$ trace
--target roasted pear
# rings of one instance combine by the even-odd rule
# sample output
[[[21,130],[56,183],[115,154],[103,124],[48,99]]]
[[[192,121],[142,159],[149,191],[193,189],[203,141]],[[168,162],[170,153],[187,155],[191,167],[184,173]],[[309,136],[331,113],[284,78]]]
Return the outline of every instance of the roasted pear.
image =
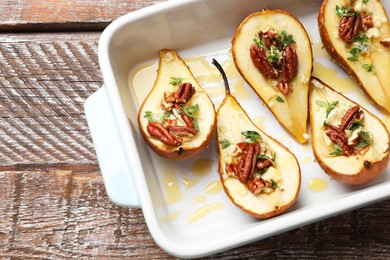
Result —
[[[390,24],[384,8],[379,0],[324,0],[321,6],[318,18],[319,31],[324,47],[330,55],[350,76],[354,78],[359,85],[374,102],[388,112],[390,112],[390,46],[389,42],[390,38]]]
[[[212,136],[216,118],[214,106],[212,102],[206,93],[197,82],[187,66],[174,50],[161,50],[157,78],[153,87],[140,107],[138,115],[138,123],[143,137],[152,150],[161,156],[169,159],[178,160],[186,159],[197,155],[206,147]]]
[[[314,154],[317,161],[326,173],[336,180],[348,184],[354,185],[367,183],[382,174],[386,168],[389,162],[389,132],[383,123],[374,115],[358,104],[335,91],[324,83],[317,79],[313,78],[311,82],[309,98],[310,116],[310,124],[312,144]]]
[[[300,167],[295,157],[287,148],[255,126],[251,120],[235,98],[231,95],[225,73],[217,61],[213,60],[213,64],[218,68],[223,76],[225,84],[226,95],[217,112],[217,136],[219,147],[219,175],[225,191],[234,204],[251,215],[258,218],[269,218],[281,214],[291,206],[296,201],[300,188]]]
[[[249,15],[239,26],[232,41],[232,52],[235,64],[239,72],[246,81],[262,99],[283,126],[295,137],[298,142],[303,143],[308,139],[307,129],[308,107],[308,90],[312,67],[312,52],[309,38],[303,26],[297,19],[287,12],[278,10],[265,10]]]

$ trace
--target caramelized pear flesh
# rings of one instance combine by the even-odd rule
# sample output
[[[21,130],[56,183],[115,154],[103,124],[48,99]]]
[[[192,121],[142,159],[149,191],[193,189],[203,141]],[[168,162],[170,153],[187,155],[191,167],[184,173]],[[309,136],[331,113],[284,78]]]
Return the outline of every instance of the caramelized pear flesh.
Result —
[[[217,137],[219,145],[219,173],[222,184],[226,193],[233,203],[246,212],[251,215],[258,218],[269,218],[280,214],[287,210],[296,201],[300,188],[301,175],[300,174],[300,168],[295,156],[285,147],[277,141],[265,133],[254,124],[237,101],[230,93],[227,83],[226,76],[225,77],[226,95],[217,112]],[[244,160],[252,152],[250,159]],[[258,147],[250,150],[249,146]]]
[[[266,10],[249,15],[241,24],[236,31],[232,42],[232,52],[235,64],[239,72],[246,81],[262,99],[278,120],[295,138],[298,142],[302,143],[306,142],[308,138],[307,129],[308,107],[308,89],[312,68],[312,53],[310,41],[306,31],[300,22],[290,14],[284,11],[278,10]],[[257,58],[255,53],[257,49]]]
[[[385,43],[390,36],[390,24],[384,8],[379,0],[371,0],[366,2],[362,0],[324,0],[321,6],[318,19],[319,30],[323,45],[334,61],[338,63],[359,85],[375,103],[388,112],[390,112],[390,47]],[[349,19],[351,24],[355,24],[356,29],[351,30],[348,20]]]
[[[206,93],[198,83],[187,66],[174,50],[161,50],[157,78],[153,87],[139,109],[138,118],[138,124],[144,139],[151,149],[161,156],[173,160],[181,160],[193,157],[200,153],[209,144],[215,124],[216,116],[214,106],[212,102]]]
[[[319,164],[326,173],[336,180],[344,183],[354,185],[366,183],[381,175],[385,170],[389,162],[389,132],[382,122],[374,115],[356,103],[335,91],[324,83],[317,79],[313,78],[311,82],[309,98],[311,135],[313,151],[316,159]]]

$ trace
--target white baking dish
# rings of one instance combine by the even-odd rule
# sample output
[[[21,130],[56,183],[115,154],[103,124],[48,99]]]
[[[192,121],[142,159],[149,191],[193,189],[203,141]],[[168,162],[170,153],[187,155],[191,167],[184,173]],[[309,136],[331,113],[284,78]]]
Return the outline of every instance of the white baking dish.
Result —
[[[113,22],[102,34],[99,44],[99,60],[104,80],[104,86],[87,100],[85,110],[107,192],[112,202],[125,207],[141,207],[150,231],[157,244],[169,253],[181,257],[199,257],[241,245],[384,199],[390,197],[390,181],[389,168],[380,178],[369,184],[357,187],[348,187],[330,180],[314,161],[306,158],[313,158],[310,145],[300,145],[288,136],[275,119],[247,85],[243,85],[251,93],[252,98],[241,102],[251,117],[265,116],[264,130],[278,139],[293,151],[297,157],[302,169],[302,180],[301,191],[296,204],[286,214],[267,220],[256,220],[235,207],[221,190],[205,192],[206,187],[211,184],[218,185],[216,139],[209,146],[199,157],[182,162],[171,162],[158,157],[145,144],[139,132],[136,119],[140,101],[135,97],[136,87],[151,89],[152,85],[142,86],[133,86],[129,75],[143,64],[150,64],[157,61],[159,50],[165,48],[176,49],[183,58],[201,57],[227,59],[231,38],[237,26],[248,14],[266,8],[287,10],[299,18],[315,43],[319,39],[316,16],[321,1],[303,0],[250,0],[242,1],[230,0],[186,1],[180,0],[161,3],[126,15]],[[207,159],[210,164],[208,173],[201,176],[191,176],[191,166],[200,158]],[[312,192],[306,184],[312,177],[320,177],[328,182],[328,188],[322,192]],[[315,57],[316,61],[333,68],[338,68],[325,57]],[[193,188],[185,186],[186,179],[198,177]],[[358,98],[360,91],[355,87],[354,91],[346,94],[352,98]],[[367,108],[381,117],[384,117],[370,104]],[[390,11],[390,1],[382,1],[386,9]],[[218,106],[218,98],[212,99]],[[202,82],[203,87],[207,87],[207,82]],[[345,75],[341,70],[340,75]]]

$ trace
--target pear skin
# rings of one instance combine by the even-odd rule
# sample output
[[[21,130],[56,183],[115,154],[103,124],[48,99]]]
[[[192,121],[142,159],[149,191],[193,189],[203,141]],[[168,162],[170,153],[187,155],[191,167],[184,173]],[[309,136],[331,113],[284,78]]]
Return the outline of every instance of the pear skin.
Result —
[[[334,90],[318,79],[313,78],[311,82],[309,98],[311,139],[313,150],[316,160],[324,171],[334,179],[345,184],[356,185],[367,183],[381,175],[387,168],[389,161],[389,147],[390,139],[388,130],[382,122],[373,114],[361,106]],[[345,153],[346,148],[342,149],[335,144],[327,134],[328,124],[342,130],[348,140],[348,144],[353,150],[353,154],[349,155]],[[348,125],[343,126],[343,118],[347,118],[346,114],[352,109],[358,106],[361,112],[355,114],[358,116],[353,117]]]
[[[300,168],[296,158],[287,148],[264,132],[255,125],[234,97],[230,93],[226,77],[222,69],[219,64],[219,69],[224,77],[226,92],[225,97],[217,111],[217,133],[219,156],[219,175],[225,192],[234,204],[249,214],[257,218],[269,218],[281,214],[293,205],[296,200],[299,193],[301,180]],[[273,159],[273,165],[263,172],[262,178],[271,182],[275,185],[274,189],[269,192],[262,192],[255,194],[248,189],[248,185],[242,182],[227,169],[227,164],[236,162],[240,157],[237,153],[239,143],[245,142],[246,137],[243,136],[243,132],[257,133],[261,137],[260,146],[268,148],[264,153],[271,152]]]
[[[143,102],[139,110],[138,117],[138,123],[142,136],[151,149],[161,156],[173,160],[181,160],[190,158],[197,155],[206,148],[212,136],[216,120],[214,105],[206,93],[198,83],[187,66],[174,50],[161,50],[157,78],[153,87]],[[176,93],[191,98],[185,102],[180,98],[175,98]],[[191,88],[183,88],[180,90],[181,85],[190,84]]]
[[[303,143],[307,141],[308,137],[307,130],[308,108],[308,92],[309,82],[312,70],[312,53],[311,44],[308,35],[303,26],[294,16],[287,12],[279,10],[263,10],[263,11],[251,14],[240,24],[236,31],[232,41],[232,53],[235,64],[239,72],[246,81],[260,97],[281,124],[298,142]],[[293,45],[297,55],[298,63],[296,70],[296,76],[291,80],[292,92],[286,95],[281,92],[277,86],[277,80],[266,77],[255,65],[251,58],[250,49],[254,42],[255,35],[260,31],[264,32],[270,29],[274,30],[280,34],[285,33],[292,36]],[[271,58],[271,53],[267,58]]]
[[[318,20],[319,31],[324,47],[334,61],[346,71],[358,84],[364,91],[370,99],[374,101],[379,107],[390,113],[390,46],[386,46],[385,42],[390,38],[390,25],[388,17],[384,8],[379,0],[371,0],[364,4],[360,0],[351,5],[351,0],[324,0],[319,11]],[[341,12],[342,8],[352,8],[357,13],[370,15],[372,20],[372,27],[366,30],[360,29],[357,35],[353,38],[351,43],[346,43],[339,34],[338,29],[342,18],[337,14]],[[337,13],[336,6],[339,11]]]

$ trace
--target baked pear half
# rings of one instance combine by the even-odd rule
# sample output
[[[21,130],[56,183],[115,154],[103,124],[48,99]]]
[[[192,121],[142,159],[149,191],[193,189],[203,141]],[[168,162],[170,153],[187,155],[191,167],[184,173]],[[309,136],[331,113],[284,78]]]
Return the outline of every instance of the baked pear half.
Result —
[[[198,83],[187,66],[174,50],[161,50],[159,54],[160,56],[157,78],[153,87],[143,102],[139,110],[138,117],[138,122],[140,130],[144,139],[151,149],[161,156],[173,160],[181,160],[196,156],[206,147],[210,140],[215,126],[216,117],[214,105],[206,93]]]
[[[324,171],[334,179],[347,184],[356,185],[366,183],[381,175],[387,167],[389,162],[389,133],[386,127],[378,118],[363,107],[335,91],[324,83],[314,77],[311,82],[309,98],[310,116],[310,124],[312,144],[314,154],[317,161]]]
[[[213,60],[213,64],[217,66],[223,76],[225,83],[226,95],[217,112],[217,133],[219,156],[219,174],[224,190],[233,203],[246,212],[255,217],[260,218],[269,218],[280,214],[287,210],[296,200],[300,189],[301,177],[300,172],[300,168],[295,156],[285,147],[280,143],[265,133],[254,124],[237,101],[230,93],[226,77],[222,68],[217,61]]]
[[[260,97],[276,117],[279,122],[287,129],[298,142],[303,143],[307,141],[308,97],[309,82],[312,70],[312,52],[310,40],[302,24],[292,14],[279,10],[265,10],[250,15],[241,23],[235,33],[232,43],[232,51],[234,62],[239,72],[246,81]]]
[[[338,63],[358,84],[374,102],[386,111],[390,113],[390,24],[384,8],[379,0],[323,0],[318,17],[319,32],[324,46],[334,61]]]

